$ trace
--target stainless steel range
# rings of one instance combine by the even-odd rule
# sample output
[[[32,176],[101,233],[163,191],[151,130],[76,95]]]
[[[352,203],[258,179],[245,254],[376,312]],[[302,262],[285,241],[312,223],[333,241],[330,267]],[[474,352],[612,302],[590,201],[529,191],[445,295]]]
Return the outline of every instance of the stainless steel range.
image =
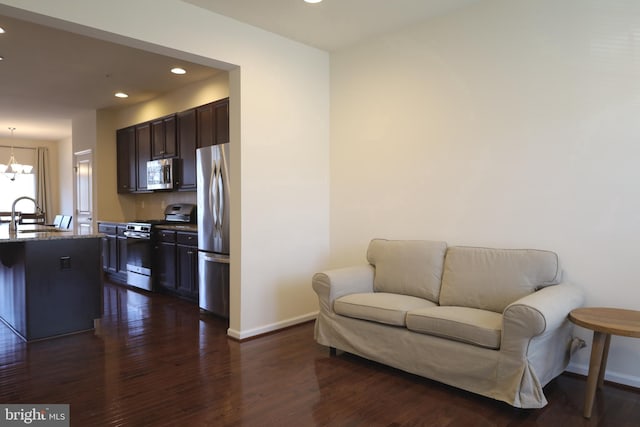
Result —
[[[165,212],[164,219],[140,220],[129,222],[126,227],[125,235],[127,238],[127,284],[144,290],[151,291],[153,287],[152,260],[152,243],[151,239],[152,235],[153,227],[157,225],[171,223],[193,223],[196,219],[195,205],[191,204],[173,204],[166,207]]]

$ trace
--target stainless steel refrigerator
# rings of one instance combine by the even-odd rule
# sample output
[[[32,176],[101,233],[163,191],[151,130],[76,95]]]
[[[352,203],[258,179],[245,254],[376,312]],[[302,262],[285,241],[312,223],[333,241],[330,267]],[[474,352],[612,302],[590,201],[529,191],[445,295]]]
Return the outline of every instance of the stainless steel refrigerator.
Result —
[[[229,318],[229,218],[229,143],[219,145],[204,147],[197,150],[197,196],[199,303],[201,309],[226,318]]]

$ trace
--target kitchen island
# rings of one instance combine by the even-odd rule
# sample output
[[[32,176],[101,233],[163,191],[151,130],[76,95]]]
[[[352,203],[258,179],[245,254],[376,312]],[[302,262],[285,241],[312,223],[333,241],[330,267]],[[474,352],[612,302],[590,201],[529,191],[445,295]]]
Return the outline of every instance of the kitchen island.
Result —
[[[1,224],[0,229],[0,319],[24,340],[30,341],[94,329],[94,320],[102,318],[101,235],[73,230],[62,230],[44,226],[29,225],[19,226],[17,232],[9,232],[8,224]]]

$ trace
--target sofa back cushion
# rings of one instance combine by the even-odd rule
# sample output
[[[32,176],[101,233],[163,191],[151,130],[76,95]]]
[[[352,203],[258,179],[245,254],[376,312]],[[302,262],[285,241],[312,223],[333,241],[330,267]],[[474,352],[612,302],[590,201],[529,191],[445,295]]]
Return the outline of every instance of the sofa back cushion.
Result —
[[[446,242],[413,240],[393,240],[375,239],[370,242],[367,254],[367,261],[375,267],[374,288],[375,292],[385,292],[412,296],[426,299],[437,303],[439,298],[444,259],[447,247]]]
[[[543,287],[559,283],[561,274],[557,255],[553,252],[529,249],[499,249],[468,247],[449,247],[446,255],[439,304],[443,305],[468,307],[488,310],[500,313],[511,303]]]

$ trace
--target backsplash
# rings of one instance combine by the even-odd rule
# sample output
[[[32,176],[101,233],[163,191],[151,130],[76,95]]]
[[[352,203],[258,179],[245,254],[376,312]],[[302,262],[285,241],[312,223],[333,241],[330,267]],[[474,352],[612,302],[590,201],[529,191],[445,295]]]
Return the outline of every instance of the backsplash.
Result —
[[[136,201],[136,219],[161,219],[164,215],[164,210],[167,205],[175,203],[189,203],[196,204],[196,192],[153,192],[155,193],[143,194],[139,194],[135,195]]]

